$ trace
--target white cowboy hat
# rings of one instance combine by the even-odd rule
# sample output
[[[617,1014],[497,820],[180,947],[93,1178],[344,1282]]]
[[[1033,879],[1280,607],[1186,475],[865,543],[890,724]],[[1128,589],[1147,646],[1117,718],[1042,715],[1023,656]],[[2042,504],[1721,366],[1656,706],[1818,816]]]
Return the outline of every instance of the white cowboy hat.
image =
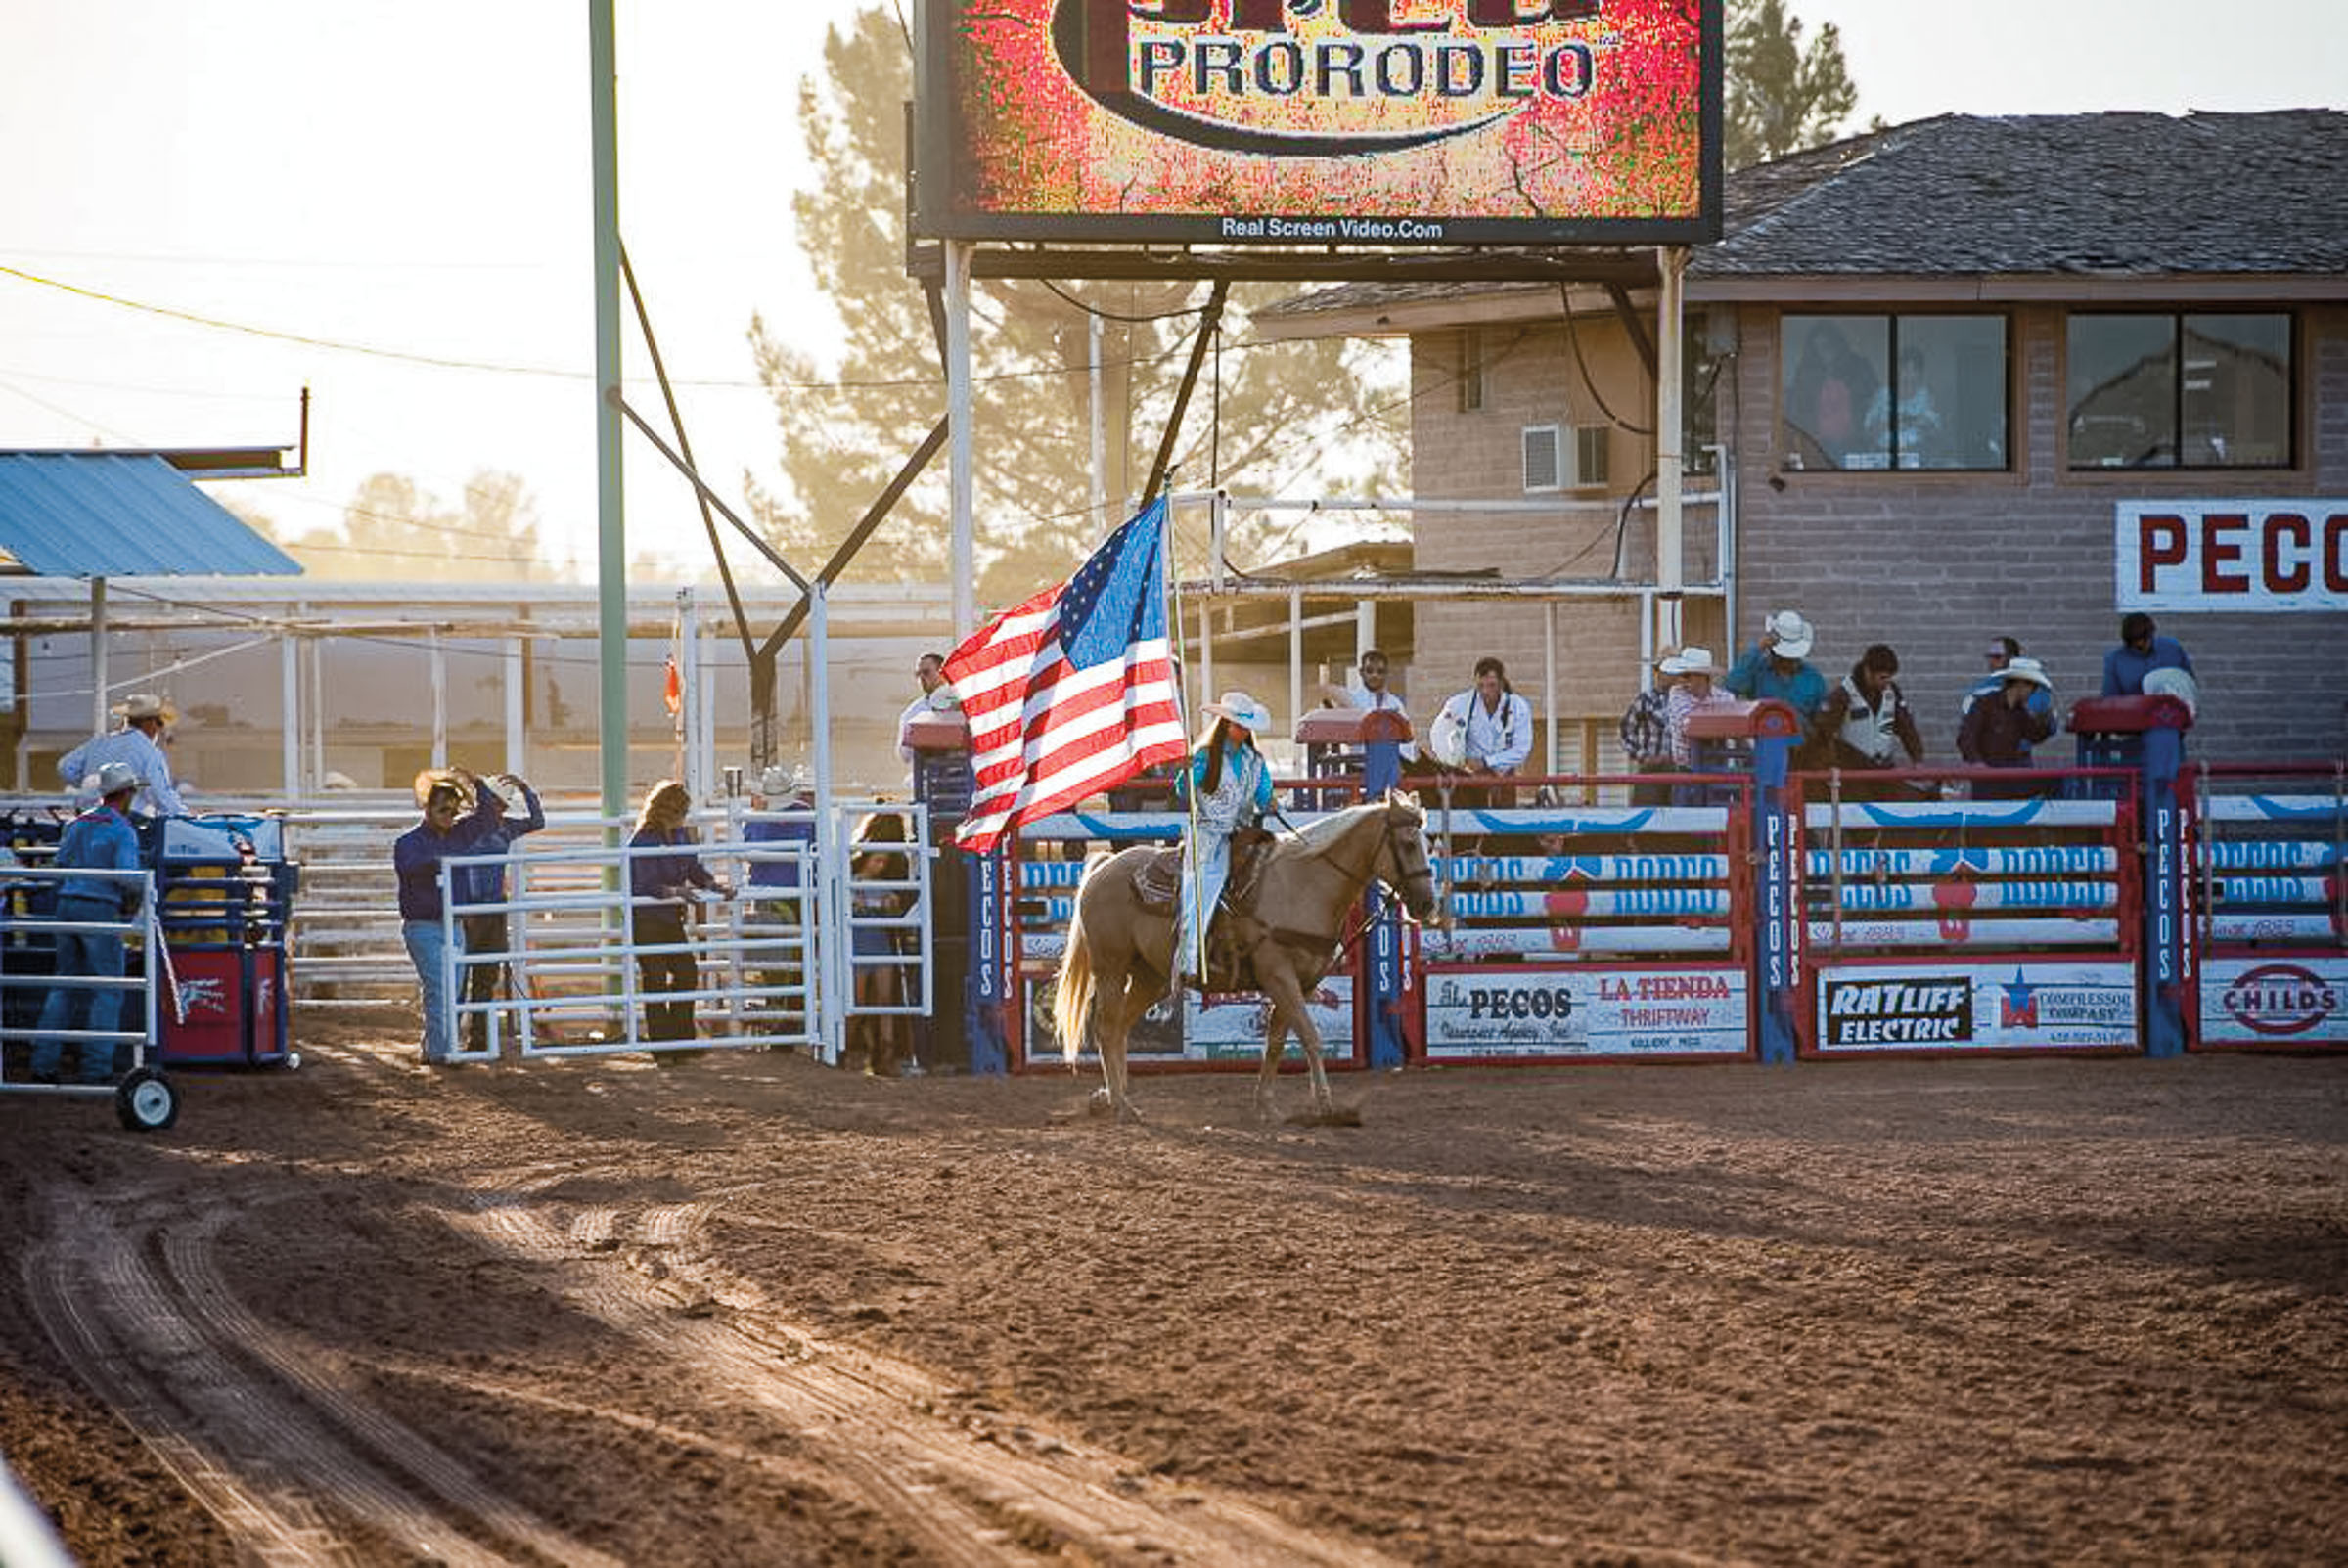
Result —
[[[1203,710],[1206,714],[1220,717],[1259,735],[1269,732],[1273,724],[1273,715],[1268,708],[1243,692],[1235,690],[1226,692],[1219,701],[1206,704]]]
[[[1658,666],[1663,674],[1673,676],[1699,674],[1718,676],[1721,672],[1715,664],[1710,650],[1699,645],[1689,645],[1676,653],[1666,656]]]
[[[132,694],[110,710],[113,715],[127,722],[136,722],[148,719],[159,719],[167,725],[176,722],[177,713],[165,699],[153,694]]]
[[[1769,617],[1765,629],[1776,636],[1776,645],[1773,651],[1778,655],[1791,659],[1805,658],[1815,643],[1815,630],[1801,615],[1791,610],[1782,610]]]
[[[2197,683],[2191,674],[2180,668],[2164,667],[2147,672],[2143,679],[2142,690],[2145,695],[2169,695],[2183,702],[2190,716],[2197,714]]]
[[[805,774],[798,767],[774,764],[762,771],[758,783],[758,793],[769,797],[788,796],[808,787]]]
[[[140,786],[141,781],[137,773],[127,764],[119,762],[107,762],[88,781],[88,788],[102,799],[120,791],[134,789]]]
[[[2052,682],[2041,661],[2031,657],[2014,656],[1998,672],[2003,680],[2021,680],[2051,690]]]

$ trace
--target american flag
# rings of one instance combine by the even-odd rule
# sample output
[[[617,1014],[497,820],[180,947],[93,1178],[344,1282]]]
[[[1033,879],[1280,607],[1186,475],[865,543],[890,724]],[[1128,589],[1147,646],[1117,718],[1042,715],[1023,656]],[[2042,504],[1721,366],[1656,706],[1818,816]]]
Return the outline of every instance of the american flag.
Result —
[[[995,618],[948,655],[944,669],[970,727],[975,791],[957,842],[974,852],[992,851],[1009,830],[1120,783],[1151,765],[1186,756],[1188,746],[1167,636],[1160,569],[1168,511],[1162,498],[1119,528],[1072,577]]]

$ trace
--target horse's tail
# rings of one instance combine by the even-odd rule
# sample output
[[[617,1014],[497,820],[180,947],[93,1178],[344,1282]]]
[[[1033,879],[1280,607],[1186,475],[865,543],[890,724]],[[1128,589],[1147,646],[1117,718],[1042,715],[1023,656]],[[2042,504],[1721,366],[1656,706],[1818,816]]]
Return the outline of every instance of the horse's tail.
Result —
[[[1094,966],[1082,919],[1083,897],[1080,886],[1067,929],[1056,989],[1054,1018],[1064,1059],[1071,1061],[1079,1054],[1095,988]]]

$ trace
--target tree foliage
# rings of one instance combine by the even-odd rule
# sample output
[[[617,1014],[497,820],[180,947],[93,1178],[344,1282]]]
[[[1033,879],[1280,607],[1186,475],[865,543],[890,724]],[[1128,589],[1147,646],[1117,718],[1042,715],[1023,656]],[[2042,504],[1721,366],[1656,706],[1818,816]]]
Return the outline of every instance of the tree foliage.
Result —
[[[828,34],[823,72],[801,82],[799,116],[815,177],[793,203],[802,250],[846,333],[842,360],[832,372],[761,318],[750,329],[758,372],[775,402],[783,447],[779,486],[750,485],[760,522],[793,561],[812,566],[828,557],[944,412],[943,372],[927,295],[906,273],[904,104],[911,95],[911,60],[895,14],[874,5]],[[1207,286],[1172,282],[1062,284],[988,281],[972,289],[975,478],[981,605],[1011,604],[1067,572],[1115,521],[1090,513],[1092,311],[1101,313],[1106,508],[1113,514],[1146,483],[1207,295]],[[1180,485],[1299,494],[1398,484],[1407,422],[1399,356],[1363,342],[1251,343],[1246,312],[1294,289],[1234,287],[1214,364],[1201,377],[1176,453]],[[946,465],[942,455],[859,559],[852,576],[937,580],[948,569]]]
[[[1849,78],[1836,24],[1827,22],[1805,45],[1805,24],[1779,0],[1731,0],[1727,30],[1725,130],[1727,166],[1732,169],[1747,167],[1831,141],[1856,107],[1858,92]]]
[[[565,576],[543,559],[536,505],[518,474],[485,470],[473,475],[460,502],[448,505],[405,475],[380,471],[363,481],[344,510],[341,527],[287,536],[249,509],[237,508],[238,515],[285,548],[312,575],[323,579],[487,582],[548,582]]]

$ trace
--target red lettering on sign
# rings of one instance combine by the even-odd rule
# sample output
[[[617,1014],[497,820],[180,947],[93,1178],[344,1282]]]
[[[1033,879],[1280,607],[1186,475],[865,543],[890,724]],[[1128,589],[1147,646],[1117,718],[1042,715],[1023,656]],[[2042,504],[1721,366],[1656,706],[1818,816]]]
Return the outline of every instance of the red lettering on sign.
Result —
[[[2157,591],[2157,574],[2160,568],[2183,564],[2189,557],[2188,536],[2184,519],[2179,515],[2146,514],[2140,518],[2140,591],[2148,595]]]
[[[1339,0],[1338,13],[1343,23],[1356,32],[1370,34],[1400,34],[1449,30],[1449,21],[1439,18],[1413,22],[1396,21],[1392,14],[1393,0]]]
[[[2336,514],[2328,516],[2325,524],[2323,554],[2325,586],[2332,593],[2348,594],[2348,514]]]
[[[2263,575],[2266,588],[2273,593],[2298,593],[2310,588],[2313,576],[2312,565],[2307,557],[2313,542],[2312,528],[2307,518],[2294,514],[2278,513],[2267,519],[2262,542]],[[2287,534],[2299,553],[2287,565],[2282,559],[2281,547]]]
[[[2246,514],[2213,514],[2204,515],[2201,531],[2202,588],[2205,593],[2246,593],[2252,585],[2246,572],[2221,573],[2221,563],[2239,563],[2243,556],[2243,546],[2239,539],[2231,537],[2247,530],[2248,522]]]

